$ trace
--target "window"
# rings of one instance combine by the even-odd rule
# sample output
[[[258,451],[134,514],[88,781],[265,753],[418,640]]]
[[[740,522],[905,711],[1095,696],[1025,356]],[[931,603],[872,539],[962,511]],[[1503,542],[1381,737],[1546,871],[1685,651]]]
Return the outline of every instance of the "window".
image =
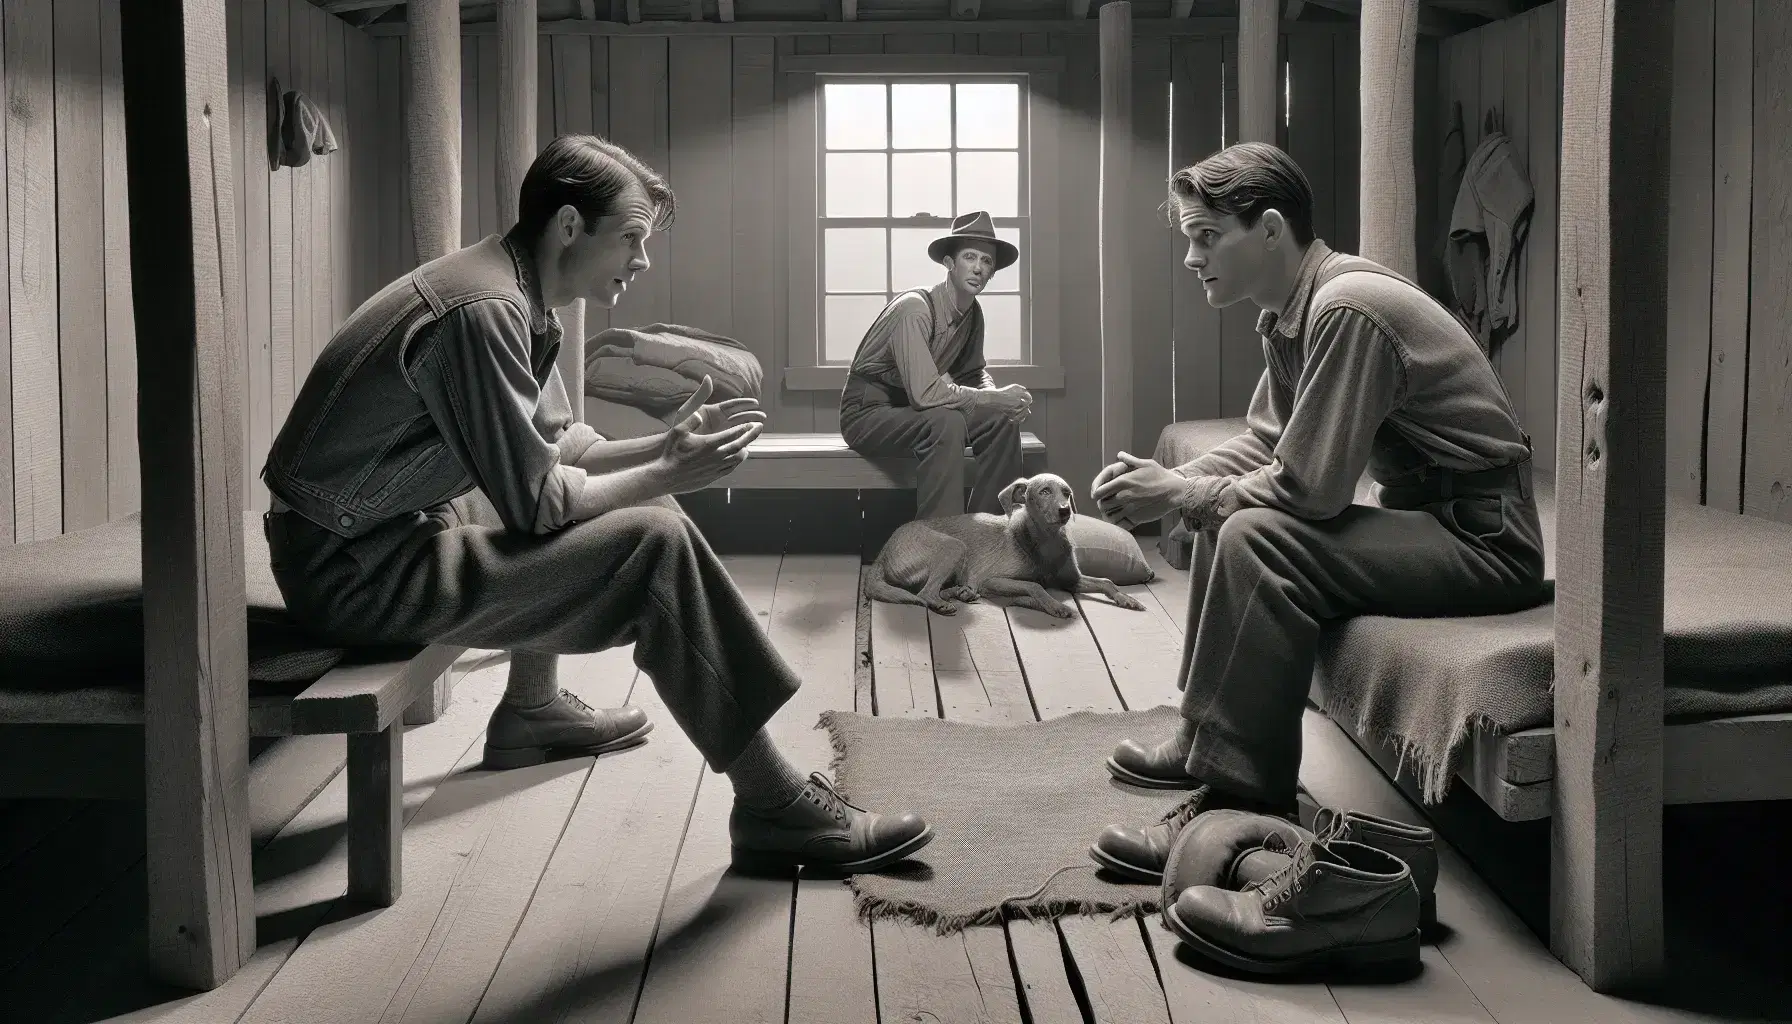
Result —
[[[991,365],[1027,363],[1032,357],[1029,319],[1029,181],[1025,75],[960,75],[826,76],[821,79],[821,159],[817,192],[820,276],[819,360],[832,366],[849,362],[866,329],[890,300],[905,289],[937,285],[945,271],[926,256],[927,242],[950,229],[953,217],[976,210],[989,211],[999,236],[1018,246],[1018,262],[998,273],[979,297],[985,316],[985,357]]]

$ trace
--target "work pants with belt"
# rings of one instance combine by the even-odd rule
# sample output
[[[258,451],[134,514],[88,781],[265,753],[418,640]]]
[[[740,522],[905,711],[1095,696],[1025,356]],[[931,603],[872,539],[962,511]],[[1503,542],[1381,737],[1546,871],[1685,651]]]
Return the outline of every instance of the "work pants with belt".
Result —
[[[442,644],[548,655],[590,653],[632,643],[635,663],[651,680],[673,718],[716,771],[723,771],[800,685],[800,678],[776,651],[753,611],[702,534],[671,498],[619,509],[542,536],[507,531],[486,495],[476,489],[451,502],[387,523],[356,539],[345,539],[288,509],[264,516],[274,574],[291,614],[328,642],[357,646]]]
[[[1496,614],[1532,607],[1544,598],[1544,547],[1527,461],[1498,486],[1457,491],[1447,498],[1435,483],[1382,492],[1381,507],[1353,504],[1331,519],[1309,520],[1268,508],[1246,508],[1232,513],[1218,529],[1195,532],[1180,674],[1181,714],[1197,727],[1188,768],[1192,775],[1222,789],[1278,804],[1293,803],[1301,758],[1302,720],[1323,627],[1328,621],[1359,614],[1420,617]]]
[[[917,459],[917,519],[932,519],[972,512],[1002,514],[999,493],[1023,474],[1020,425],[993,408],[981,405],[962,410],[940,407],[917,409],[908,404],[906,396],[852,376],[841,394],[841,434],[849,447],[867,457],[913,457]],[[968,505],[965,497],[964,448],[969,444],[976,459],[976,470]]]

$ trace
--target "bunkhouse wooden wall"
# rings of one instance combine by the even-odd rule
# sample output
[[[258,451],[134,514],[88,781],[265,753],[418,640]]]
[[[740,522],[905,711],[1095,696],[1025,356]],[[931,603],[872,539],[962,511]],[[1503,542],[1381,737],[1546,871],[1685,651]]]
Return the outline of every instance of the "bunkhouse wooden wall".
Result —
[[[938,24],[799,35],[758,35],[744,22],[735,34],[599,35],[543,32],[539,39],[538,146],[559,132],[596,132],[634,151],[668,176],[679,197],[678,221],[649,248],[653,265],[614,311],[587,308],[587,337],[609,326],[667,321],[692,324],[737,338],[752,348],[766,370],[770,430],[837,431],[837,391],[790,390],[780,383],[786,360],[788,232],[797,219],[787,205],[786,177],[793,160],[783,116],[782,58],[815,54],[948,53],[1063,57],[1059,140],[1060,322],[1063,390],[1038,390],[1027,427],[1047,443],[1051,466],[1084,492],[1100,465],[1114,456],[1097,450],[1100,354],[1095,255],[1099,102],[1097,41],[1094,32],[946,31]],[[1183,243],[1162,208],[1172,164],[1190,163],[1237,139],[1235,32],[1171,36],[1142,27],[1135,41],[1136,228],[1134,453],[1150,454],[1159,430],[1172,419],[1243,414],[1263,363],[1251,313],[1211,310],[1181,263]],[[1356,246],[1357,144],[1357,42],[1353,25],[1294,24],[1282,36],[1293,104],[1283,141],[1315,181],[1320,234],[1346,249]],[[499,231],[491,145],[496,129],[497,40],[490,25],[468,26],[463,35],[463,242]],[[403,79],[405,39],[375,29],[382,91]],[[386,203],[381,214],[397,226],[381,238],[405,238],[408,212],[401,203]],[[382,165],[383,187],[402,191],[403,151]],[[381,249],[382,272],[388,277],[408,267],[409,252]]]
[[[266,509],[268,494],[258,475],[270,444],[314,360],[338,325],[385,281],[379,208],[391,198],[381,194],[380,168],[391,162],[392,127],[382,119],[382,98],[393,93],[379,77],[373,41],[365,32],[303,0],[228,0],[229,42],[238,244],[244,268],[237,302],[243,315],[245,356],[244,445],[247,508]],[[299,167],[276,166],[264,140],[269,139],[268,89],[274,79],[283,91],[296,89],[311,99],[329,122],[339,149]]]
[[[1535,196],[1528,230],[1514,278],[1518,320],[1515,331],[1498,344],[1492,356],[1522,424],[1532,436],[1539,466],[1553,466],[1556,439],[1557,205],[1560,127],[1563,8],[1560,0],[1441,41],[1434,77],[1415,76],[1435,84],[1435,100],[1424,123],[1434,139],[1433,162],[1420,178],[1431,186],[1431,202],[1420,201],[1421,282],[1440,299],[1450,294],[1443,277],[1443,254],[1461,168],[1486,136],[1485,115],[1494,110],[1519,164],[1526,169]],[[1458,104],[1461,112],[1462,141],[1448,140]]]
[[[1670,493],[1718,508],[1792,522],[1792,310],[1792,204],[1792,65],[1792,5],[1764,0],[1679,0],[1676,7],[1669,209],[1668,362],[1666,423],[1667,477]],[[1537,203],[1520,268],[1520,327],[1496,360],[1540,452],[1551,458],[1556,438],[1556,212],[1563,7],[1558,1],[1443,42],[1438,79],[1440,95],[1462,101],[1470,152],[1480,139],[1481,114],[1489,105],[1503,106],[1508,134],[1529,168]]]
[[[132,307],[118,0],[4,0],[0,152],[0,237],[8,269],[0,290],[0,544],[44,539],[132,514],[140,509],[135,336]],[[370,259],[375,158],[368,150],[376,98],[372,42],[362,32],[300,0],[232,0],[229,6],[235,182],[243,288],[245,367],[245,466],[250,507],[265,508],[265,492],[255,478],[268,443],[311,359],[336,323],[364,297],[378,275]],[[326,113],[341,149],[302,168],[272,169],[266,145],[268,77],[305,93]]]

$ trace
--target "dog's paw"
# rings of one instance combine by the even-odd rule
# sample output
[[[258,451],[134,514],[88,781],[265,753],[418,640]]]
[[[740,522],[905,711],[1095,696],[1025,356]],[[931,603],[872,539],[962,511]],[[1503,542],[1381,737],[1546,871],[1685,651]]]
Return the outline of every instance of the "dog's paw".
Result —
[[[1051,614],[1058,618],[1065,619],[1069,619],[1075,617],[1076,611],[1074,607],[1068,604],[1058,604],[1052,607]]]
[[[943,615],[954,615],[957,610],[957,606],[949,601],[939,601],[941,602],[930,603],[928,608],[937,613]]]
[[[968,603],[976,602],[980,597],[975,590],[968,586],[956,586],[942,591],[942,597],[950,600]]]
[[[1119,593],[1116,598],[1116,604],[1123,608],[1136,611],[1141,611],[1146,608],[1141,602],[1129,595],[1124,593]]]

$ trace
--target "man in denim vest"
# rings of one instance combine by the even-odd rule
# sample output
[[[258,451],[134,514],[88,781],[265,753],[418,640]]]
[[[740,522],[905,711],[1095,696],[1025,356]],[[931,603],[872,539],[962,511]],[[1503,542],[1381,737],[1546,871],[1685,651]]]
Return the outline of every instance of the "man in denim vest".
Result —
[[[1155,880],[1178,829],[1200,811],[1223,807],[1283,815],[1295,814],[1303,712],[1324,622],[1356,614],[1461,615],[1504,612],[1534,605],[1544,597],[1544,551],[1531,482],[1531,447],[1496,373],[1473,336],[1445,307],[1404,278],[1364,258],[1335,252],[1312,233],[1312,191],[1300,168],[1275,146],[1249,142],[1228,148],[1172,176],[1171,205],[1189,245],[1184,266],[1200,276],[1210,306],[1254,302],[1267,365],[1248,408],[1248,431],[1175,469],[1123,453],[1095,479],[1091,494],[1108,519],[1129,528],[1177,511],[1211,555],[1192,570],[1181,672],[1181,724],[1176,736],[1124,742],[1107,762],[1113,777],[1137,786],[1193,790],[1182,807],[1158,824],[1111,827],[1090,851],[1098,862],[1134,877]],[[1376,483],[1377,508],[1352,502],[1365,468]]]
[[[352,314],[320,353],[270,451],[263,475],[273,496],[267,526],[274,573],[291,613],[326,640],[352,645],[441,643],[511,651],[509,686],[487,727],[484,760],[494,769],[534,764],[559,754],[598,754],[640,744],[652,726],[639,708],[593,709],[556,684],[556,656],[633,644],[635,660],[712,769],[729,775],[737,796],[729,827],[737,866],[783,870],[806,864],[862,873],[893,863],[927,844],[932,834],[916,814],[879,815],[848,805],[820,772],[806,777],[777,750],[763,726],[800,686],[713,551],[669,496],[704,489],[740,464],[765,418],[751,398],[710,405],[707,380],[664,435],[624,441],[604,440],[576,417],[555,364],[562,330],[554,309],[579,299],[613,308],[635,275],[647,271],[646,240],[673,220],[674,195],[662,178],[623,149],[591,136],[560,136],[535,159],[520,188],[518,222],[508,231],[432,261],[385,287]]]

